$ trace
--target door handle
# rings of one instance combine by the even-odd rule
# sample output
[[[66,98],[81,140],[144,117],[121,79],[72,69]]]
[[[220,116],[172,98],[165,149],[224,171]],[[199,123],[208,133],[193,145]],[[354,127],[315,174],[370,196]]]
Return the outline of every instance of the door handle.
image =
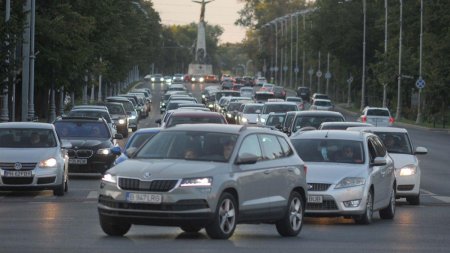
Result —
[[[270,170],[265,170],[264,173],[265,174],[267,175],[271,173]]]

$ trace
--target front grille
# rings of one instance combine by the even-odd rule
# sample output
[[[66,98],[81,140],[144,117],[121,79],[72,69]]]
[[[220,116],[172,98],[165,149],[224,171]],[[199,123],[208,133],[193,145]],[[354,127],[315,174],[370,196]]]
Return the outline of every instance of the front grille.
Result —
[[[15,163],[0,163],[0,168],[4,170],[15,170]],[[22,168],[20,169],[23,170],[33,170],[36,166],[37,163],[21,163]]]
[[[398,185],[397,188],[398,191],[408,191],[413,190],[414,186],[415,185]]]
[[[27,185],[32,183],[33,181],[33,177],[2,177],[3,184],[6,185]]]
[[[327,191],[328,189],[331,185],[332,184],[316,183],[308,183],[308,190],[311,191]],[[310,187],[312,188],[309,188]]]
[[[163,192],[167,192],[174,188],[178,182],[178,180],[158,180],[146,181],[142,181],[138,179],[126,178],[119,178],[119,187],[124,190],[142,191]]]
[[[307,203],[306,209],[309,210],[338,210],[338,208],[334,200],[323,200],[323,202],[321,203]]]
[[[118,209],[141,210],[145,211],[149,210],[154,211],[185,211],[203,209],[210,208],[206,200],[199,199],[193,200],[185,200],[179,201],[173,204],[152,204],[138,203],[120,202],[116,201],[109,197],[101,195],[98,200],[99,204],[101,204],[111,208]]]
[[[55,182],[56,178],[57,177],[41,177],[43,178],[38,178],[37,183],[38,184],[50,184]]]
[[[93,153],[93,151],[91,150],[82,149],[78,150],[69,149],[67,152],[69,158],[88,158],[92,157]]]

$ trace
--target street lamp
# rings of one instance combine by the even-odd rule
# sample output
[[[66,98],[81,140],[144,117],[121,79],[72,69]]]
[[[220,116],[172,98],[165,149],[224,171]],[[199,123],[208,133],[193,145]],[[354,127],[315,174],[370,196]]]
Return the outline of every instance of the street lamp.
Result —
[[[364,108],[365,104],[365,73],[366,49],[366,0],[363,0],[363,54],[362,73],[362,81],[361,100],[361,104],[360,108],[361,110]]]
[[[404,1],[400,0],[400,20],[399,39],[399,50],[398,69],[398,82],[397,101],[396,120],[399,120],[401,117],[401,79],[402,74],[401,70],[402,56],[402,26],[403,6],[403,2]]]

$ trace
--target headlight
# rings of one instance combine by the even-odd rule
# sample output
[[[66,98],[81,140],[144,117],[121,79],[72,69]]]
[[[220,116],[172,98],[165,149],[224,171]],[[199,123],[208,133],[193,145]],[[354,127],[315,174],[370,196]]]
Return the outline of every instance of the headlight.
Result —
[[[204,78],[202,77],[200,77],[199,80],[200,82],[204,82]]]
[[[55,158],[50,158],[46,160],[44,160],[39,162],[39,167],[43,168],[47,168],[54,167],[57,165],[57,162]]]
[[[122,124],[121,125],[126,123],[124,119],[119,119],[118,122],[118,124]]]
[[[260,122],[263,123],[267,122],[266,121],[266,119],[264,118],[260,118]]]
[[[129,119],[136,119],[136,116],[135,115],[131,115],[130,117],[129,115]]]
[[[151,78],[151,81],[155,81],[155,78]]]
[[[213,108],[215,106],[213,104],[209,104],[208,106],[209,108]]]
[[[240,120],[245,123],[248,122],[248,119],[244,117]]]
[[[102,181],[108,182],[111,183],[116,183],[117,181],[117,176],[115,176],[110,174],[106,174],[102,177]]]
[[[232,118],[232,115],[229,113],[226,114],[228,118]]]
[[[193,77],[192,76],[191,81],[195,81],[197,79]]]
[[[212,178],[208,177],[203,177],[205,178],[187,178],[183,179],[180,185],[180,187],[192,187],[192,186],[196,187],[200,186],[204,187],[208,187],[211,186],[212,182]]]
[[[164,80],[164,78],[160,78],[160,81],[163,82]]]
[[[202,98],[206,98],[206,97],[203,93]]]
[[[351,187],[360,186],[365,184],[365,178],[357,177],[347,177],[343,179],[335,186],[335,189]]]
[[[102,155],[109,155],[111,151],[110,150],[109,148],[103,148],[105,149],[101,149],[97,150],[97,154]]]
[[[417,167],[414,165],[406,165],[406,166],[400,169],[400,176],[408,176],[413,175],[417,173]]]

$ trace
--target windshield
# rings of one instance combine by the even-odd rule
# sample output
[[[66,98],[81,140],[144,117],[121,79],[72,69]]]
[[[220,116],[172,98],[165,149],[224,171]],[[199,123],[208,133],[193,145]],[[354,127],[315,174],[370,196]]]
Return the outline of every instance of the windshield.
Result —
[[[107,123],[111,123],[111,119],[109,113],[105,111],[87,111],[78,110],[74,111],[70,111],[68,114],[68,116],[75,117],[88,117],[103,118],[105,119]]]
[[[195,104],[195,102],[187,100],[178,100],[174,101],[171,101],[167,104],[166,109],[167,110],[173,110],[179,108],[179,105],[182,104]]]
[[[364,153],[363,144],[361,141],[345,140],[337,140],[329,139],[325,140],[321,139],[294,139],[291,140],[294,147],[301,158],[306,162],[316,162],[337,163],[341,163],[364,164]]]
[[[303,100],[301,98],[297,97],[290,97],[286,98],[286,101],[293,102],[302,102]]]
[[[228,111],[232,111],[239,110],[240,107],[242,103],[230,103],[227,108]]]
[[[390,153],[413,154],[412,149],[412,148],[408,135],[405,133],[382,132],[375,132],[375,134],[379,136],[386,148],[389,153]]]
[[[311,126],[317,129],[323,121],[324,122],[342,122],[345,120],[341,117],[335,116],[300,116],[296,118],[293,126],[294,130],[295,131],[302,128]]]
[[[262,114],[268,114],[272,112],[280,112],[297,111],[298,109],[298,108],[296,104],[266,104],[263,109]]]
[[[314,101],[314,105],[319,106],[331,106],[331,102],[327,101]]]
[[[0,128],[0,148],[39,148],[56,147],[57,145],[56,139],[53,131],[49,129],[24,129],[20,128],[16,129],[10,128]]]
[[[58,121],[54,123],[57,133],[62,139],[67,138],[96,138],[103,139],[110,138],[110,133],[105,124],[101,122],[94,122],[72,121]]]
[[[139,148],[147,141],[157,134],[157,132],[152,132],[150,133],[142,133],[134,134],[133,137],[127,145],[127,149],[130,148]]]
[[[271,126],[283,125],[286,115],[269,115],[266,121],[266,125]]]
[[[169,132],[161,132],[149,140],[138,152],[134,158],[141,159],[178,159],[195,160],[221,162],[228,162],[238,136],[234,134],[197,131],[171,131]]]
[[[246,114],[257,114],[256,110],[261,110],[263,106],[262,104],[260,105],[246,105],[243,110],[243,113]]]
[[[110,114],[126,114],[126,113],[123,106],[119,104],[106,104],[107,107]]]

